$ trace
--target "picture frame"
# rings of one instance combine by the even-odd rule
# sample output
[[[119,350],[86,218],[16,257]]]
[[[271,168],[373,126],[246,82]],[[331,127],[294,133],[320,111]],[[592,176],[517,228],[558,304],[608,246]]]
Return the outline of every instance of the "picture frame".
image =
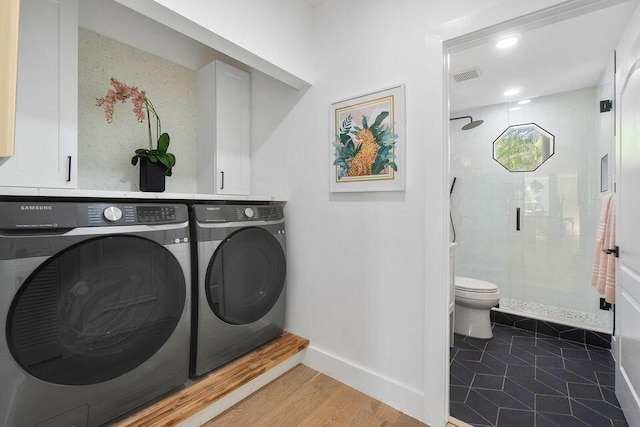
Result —
[[[405,88],[404,83],[392,86],[331,103],[330,116],[330,192],[404,191],[406,172],[406,129],[405,106]]]

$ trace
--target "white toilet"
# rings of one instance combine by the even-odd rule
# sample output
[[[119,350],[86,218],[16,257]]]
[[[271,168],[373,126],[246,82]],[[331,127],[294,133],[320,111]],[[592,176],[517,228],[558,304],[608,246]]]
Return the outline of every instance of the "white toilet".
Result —
[[[490,319],[490,312],[491,308],[497,305],[500,299],[500,294],[496,285],[492,283],[476,279],[457,276],[455,278],[455,309],[454,332],[461,335],[483,339],[490,339],[493,337]]]

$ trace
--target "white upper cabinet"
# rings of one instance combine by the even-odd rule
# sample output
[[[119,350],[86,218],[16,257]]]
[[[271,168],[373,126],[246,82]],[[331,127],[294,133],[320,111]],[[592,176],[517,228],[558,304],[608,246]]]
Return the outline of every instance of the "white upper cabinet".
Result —
[[[10,157],[0,158],[0,186],[67,188],[76,188],[77,116],[77,79],[78,25],[77,0],[22,0],[20,6],[17,91],[15,137],[15,154]]]
[[[205,194],[250,195],[250,78],[249,74],[220,61],[215,61],[197,70],[197,182],[197,192]]]

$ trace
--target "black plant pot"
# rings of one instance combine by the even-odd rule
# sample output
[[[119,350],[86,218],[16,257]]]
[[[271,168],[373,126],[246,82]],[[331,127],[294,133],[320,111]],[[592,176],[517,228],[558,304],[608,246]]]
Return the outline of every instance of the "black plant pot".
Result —
[[[142,157],[140,160],[140,191],[147,192],[165,192],[165,178],[166,178],[164,166],[159,162],[151,162],[148,158]]]

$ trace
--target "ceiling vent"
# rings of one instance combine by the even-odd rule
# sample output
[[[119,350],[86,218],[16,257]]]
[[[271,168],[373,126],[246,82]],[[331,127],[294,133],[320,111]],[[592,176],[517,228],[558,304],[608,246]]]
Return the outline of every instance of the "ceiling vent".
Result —
[[[452,76],[456,82],[460,82],[480,77],[482,74],[479,68],[475,66],[475,68],[453,73]]]

